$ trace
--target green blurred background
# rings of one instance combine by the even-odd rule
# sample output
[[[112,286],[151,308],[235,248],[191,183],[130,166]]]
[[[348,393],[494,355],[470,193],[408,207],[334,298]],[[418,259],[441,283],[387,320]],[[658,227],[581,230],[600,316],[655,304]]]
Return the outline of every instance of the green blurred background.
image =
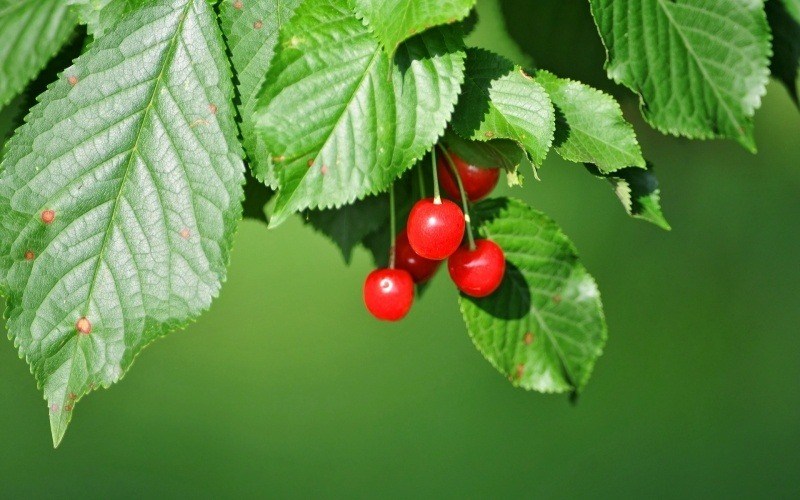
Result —
[[[760,153],[754,157],[730,142],[697,143],[658,135],[641,122],[633,96],[603,80],[603,51],[583,2],[542,1],[535,17],[527,0],[508,1],[510,27],[541,66],[600,86],[619,95],[662,182],[665,209],[674,229],[669,234],[626,216],[607,184],[551,155],[540,178],[513,192],[554,217],[572,238],[601,286],[610,330],[609,341],[588,388],[576,406],[562,396],[545,396],[514,389],[474,350],[459,316],[454,289],[441,273],[404,323],[386,326],[371,319],[361,306],[361,283],[371,264],[362,250],[348,269],[330,242],[295,221],[271,232],[255,221],[242,224],[228,281],[213,309],[185,332],[175,333],[147,350],[121,384],[83,400],[61,449],[52,450],[45,405],[26,366],[7,341],[0,350],[0,496],[116,498],[149,496],[402,497],[444,498],[799,497],[800,488],[800,117],[784,88],[773,83],[756,120]]]

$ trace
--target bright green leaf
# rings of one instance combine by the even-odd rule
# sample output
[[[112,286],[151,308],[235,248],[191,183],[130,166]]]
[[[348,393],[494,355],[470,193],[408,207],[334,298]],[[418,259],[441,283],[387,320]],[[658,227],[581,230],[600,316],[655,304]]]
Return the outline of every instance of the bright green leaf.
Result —
[[[466,139],[481,141],[497,139],[508,139],[517,142],[528,154],[535,167],[541,166],[553,141],[555,126],[555,114],[553,105],[543,87],[520,68],[504,58],[483,49],[468,49],[464,89],[453,116],[452,129]]]
[[[766,91],[766,85],[769,73],[770,36],[762,1],[753,0],[590,0],[594,17],[608,52],[607,70],[609,77],[638,93],[643,101],[643,114],[652,125],[662,132],[702,139],[725,137],[734,139],[750,150],[755,151],[752,117]]]
[[[135,12],[94,44],[46,91],[9,144],[0,179],[0,287],[7,295],[9,333],[45,393],[55,445],[61,441],[77,401],[94,389],[109,386],[121,378],[141,349],[157,338],[187,324],[209,306],[224,279],[235,226],[241,215],[243,168],[234,119],[231,76],[214,12],[204,0],[160,1]]]
[[[627,213],[633,217],[652,223],[665,230],[670,230],[671,228],[662,211],[660,204],[660,192],[659,183],[652,171],[652,166],[648,164],[647,169],[633,168],[627,168],[608,174],[600,172],[596,166],[587,164],[587,169],[593,174],[607,180],[612,184],[615,193],[622,203]]]
[[[302,4],[291,21],[282,30],[279,48],[271,67],[256,110],[256,127],[276,163],[280,188],[271,224],[278,225],[292,213],[310,208],[331,208],[345,205],[370,194],[387,190],[390,183],[428,151],[443,132],[457,98],[463,78],[464,53],[460,31],[457,27],[431,29],[401,45],[394,60],[390,60],[369,31],[353,14],[346,0],[326,0]]]
[[[560,78],[546,71],[538,71],[535,79],[544,86],[556,108],[556,129],[554,145],[557,152],[566,160],[579,163],[593,163],[603,172],[611,172],[633,166],[645,168],[646,164],[632,126],[623,116],[620,106],[613,97],[582,83]]]
[[[76,17],[64,0],[38,0],[34,1],[12,0],[0,0],[0,38],[3,42],[0,46],[0,109],[21,92],[30,81],[44,68],[46,64],[66,42],[76,26]]]
[[[474,206],[472,215],[481,235],[497,243],[505,251],[507,262],[506,276],[499,289],[489,297],[478,299],[462,295],[460,299],[461,309],[472,340],[485,357],[516,386],[542,392],[582,391],[606,342],[606,326],[597,285],[578,259],[573,245],[554,222],[541,213],[514,199],[499,198],[486,200]]]
[[[278,184],[271,158],[264,143],[255,132],[253,118],[259,94],[274,55],[280,28],[290,20],[301,0],[224,0],[220,6],[221,25],[229,46],[232,64],[237,74],[240,100],[239,107],[243,142],[250,166],[257,178],[273,188],[277,188]]]
[[[406,40],[435,26],[454,23],[467,17],[477,0],[352,0],[358,14],[374,32],[388,53],[392,56],[399,45]]]

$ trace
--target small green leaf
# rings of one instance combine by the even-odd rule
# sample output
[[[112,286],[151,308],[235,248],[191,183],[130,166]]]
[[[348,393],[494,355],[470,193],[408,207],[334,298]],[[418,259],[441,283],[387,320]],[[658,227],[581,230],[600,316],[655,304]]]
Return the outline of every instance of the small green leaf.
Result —
[[[368,196],[351,204],[339,208],[320,210],[310,210],[305,215],[305,222],[333,241],[340,249],[347,265],[351,262],[352,252],[364,239],[368,235],[376,231],[388,222],[389,206],[388,196],[383,194]]]
[[[735,139],[750,151],[755,151],[752,118],[765,93],[769,72],[770,34],[761,0],[590,0],[593,15],[608,52],[607,70],[609,77],[638,93],[643,101],[643,113],[648,122],[662,132],[700,139],[724,137]]]
[[[250,167],[257,178],[274,189],[279,186],[270,155],[264,143],[255,132],[253,119],[260,89],[263,85],[274,55],[280,29],[290,20],[301,0],[224,0],[220,6],[221,26],[231,53],[231,60],[238,77],[239,109],[243,142]]]
[[[0,108],[9,103],[12,98],[19,94],[66,42],[76,26],[77,18],[66,3],[62,0],[38,0],[34,1],[14,0],[0,0],[0,38],[3,42],[0,46]]]
[[[454,113],[451,125],[454,131],[467,140],[486,141],[497,139],[506,139],[515,141],[526,151],[535,167],[541,166],[553,141],[555,126],[555,114],[553,105],[543,87],[520,68],[504,58],[485,50],[470,48],[467,52],[466,72],[464,89]]]
[[[389,55],[392,56],[402,42],[435,26],[446,24],[451,24],[466,18],[475,4],[477,0],[353,0],[356,11],[373,31]]]
[[[459,135],[448,130],[442,141],[449,150],[471,165],[483,168],[501,168],[513,174],[524,160],[525,152],[515,141],[500,139],[483,142],[462,139]]]
[[[271,224],[278,225],[292,213],[310,208],[335,208],[385,189],[404,171],[412,166],[440,137],[452,112],[463,78],[464,53],[460,31],[457,27],[433,28],[403,44],[392,62],[364,25],[355,18],[347,0],[323,0],[301,4],[294,17],[282,30],[279,46],[260,97],[255,117],[256,128],[273,157],[277,169],[280,188]]]
[[[187,324],[208,307],[224,281],[235,227],[241,216],[243,165],[236,135],[231,76],[215,14],[205,0],[158,1],[134,12],[80,56],[45,93],[9,143],[0,178],[0,288],[7,296],[7,325],[10,336],[28,363],[47,400],[54,443],[61,442],[76,403],[89,392],[120,380],[139,352],[152,341]]]
[[[551,73],[542,70],[537,73],[536,79],[547,91],[556,109],[556,129],[554,146],[557,152],[566,160],[579,163],[593,163],[603,172],[607,173],[633,166],[641,168],[646,167],[633,127],[623,116],[620,106],[613,97],[582,83],[556,77]]]
[[[627,213],[633,217],[652,223],[668,232],[671,228],[663,214],[660,204],[660,190],[658,181],[652,170],[652,165],[648,164],[647,169],[633,168],[627,168],[608,174],[601,172],[596,166],[587,164],[587,169],[593,174],[610,182],[614,188],[616,194],[622,203]]]
[[[542,392],[579,392],[584,388],[606,341],[607,332],[597,285],[578,259],[573,245],[553,221],[541,213],[514,199],[501,198],[486,200],[474,205],[472,216],[481,236],[492,240],[505,251],[507,262],[506,276],[499,289],[489,297],[478,299],[462,295],[460,299],[462,313],[472,340],[487,360],[516,386]]]
[[[793,17],[787,9],[790,4],[779,0],[768,0],[766,4],[766,11],[773,35],[773,54],[771,62],[771,69],[772,75],[784,84],[797,105],[800,106],[800,100],[798,96],[798,75],[800,71],[800,15]],[[800,9],[800,0],[795,5],[796,9]]]

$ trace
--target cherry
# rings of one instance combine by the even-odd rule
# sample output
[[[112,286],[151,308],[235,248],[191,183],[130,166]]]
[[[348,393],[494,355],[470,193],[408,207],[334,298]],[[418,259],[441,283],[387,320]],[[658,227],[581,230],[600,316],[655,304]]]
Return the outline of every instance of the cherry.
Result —
[[[471,250],[466,245],[459,248],[448,260],[448,268],[451,278],[459,289],[467,295],[474,297],[485,297],[495,292],[503,280],[506,264],[503,250],[495,243],[486,239],[480,239],[475,242],[476,250]]]
[[[395,246],[395,252],[396,266],[409,272],[415,283],[423,283],[431,279],[440,266],[441,262],[424,258],[417,254],[411,246],[409,242],[407,231],[403,230],[397,236]]]
[[[365,304],[370,313],[379,320],[388,321],[397,321],[406,316],[412,305],[414,297],[414,283],[410,274],[406,270],[385,268],[372,271],[365,280],[363,291],[363,296]]]
[[[450,156],[461,180],[466,194],[469,201],[474,202],[481,200],[493,191],[497,184],[500,176],[500,168],[483,168],[471,165],[450,151]],[[453,199],[460,200],[460,193],[457,182],[453,175],[446,158],[442,154],[438,160],[438,173],[442,188]]]
[[[430,260],[443,260],[453,254],[459,246],[463,238],[465,227],[464,214],[456,204],[448,200],[435,200],[431,197],[417,202],[412,209],[408,219],[407,230],[409,242],[414,251],[419,255]]]

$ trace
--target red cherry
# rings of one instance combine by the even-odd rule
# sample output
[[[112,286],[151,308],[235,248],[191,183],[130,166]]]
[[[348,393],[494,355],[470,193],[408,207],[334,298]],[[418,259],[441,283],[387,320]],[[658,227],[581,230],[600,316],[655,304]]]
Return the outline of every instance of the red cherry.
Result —
[[[403,230],[397,236],[395,250],[396,267],[408,271],[411,275],[415,283],[423,283],[431,279],[440,266],[441,262],[424,258],[418,255],[411,246],[408,239],[407,231]]]
[[[364,303],[371,314],[379,320],[388,321],[397,321],[406,316],[412,305],[414,297],[414,284],[411,276],[407,271],[399,269],[384,269],[375,270],[369,274],[365,281],[363,291]]]
[[[495,292],[502,282],[505,273],[506,263],[503,250],[495,243],[489,240],[482,239],[475,242],[476,250],[470,250],[468,246],[461,246],[448,260],[448,268],[451,278],[459,289],[467,295],[474,297],[485,297]]]
[[[481,200],[493,191],[498,182],[500,174],[500,168],[482,168],[469,164],[451,152],[449,154],[455,166],[469,201],[474,202]],[[438,173],[442,187],[447,194],[454,199],[460,200],[460,193],[457,182],[453,175],[446,158],[442,154],[438,160]]]
[[[412,209],[409,216],[407,226],[408,239],[411,246],[418,255],[431,260],[444,260],[455,252],[461,243],[465,229],[464,214],[456,204],[448,200],[441,200],[437,203],[433,198],[427,198],[417,202]]]

